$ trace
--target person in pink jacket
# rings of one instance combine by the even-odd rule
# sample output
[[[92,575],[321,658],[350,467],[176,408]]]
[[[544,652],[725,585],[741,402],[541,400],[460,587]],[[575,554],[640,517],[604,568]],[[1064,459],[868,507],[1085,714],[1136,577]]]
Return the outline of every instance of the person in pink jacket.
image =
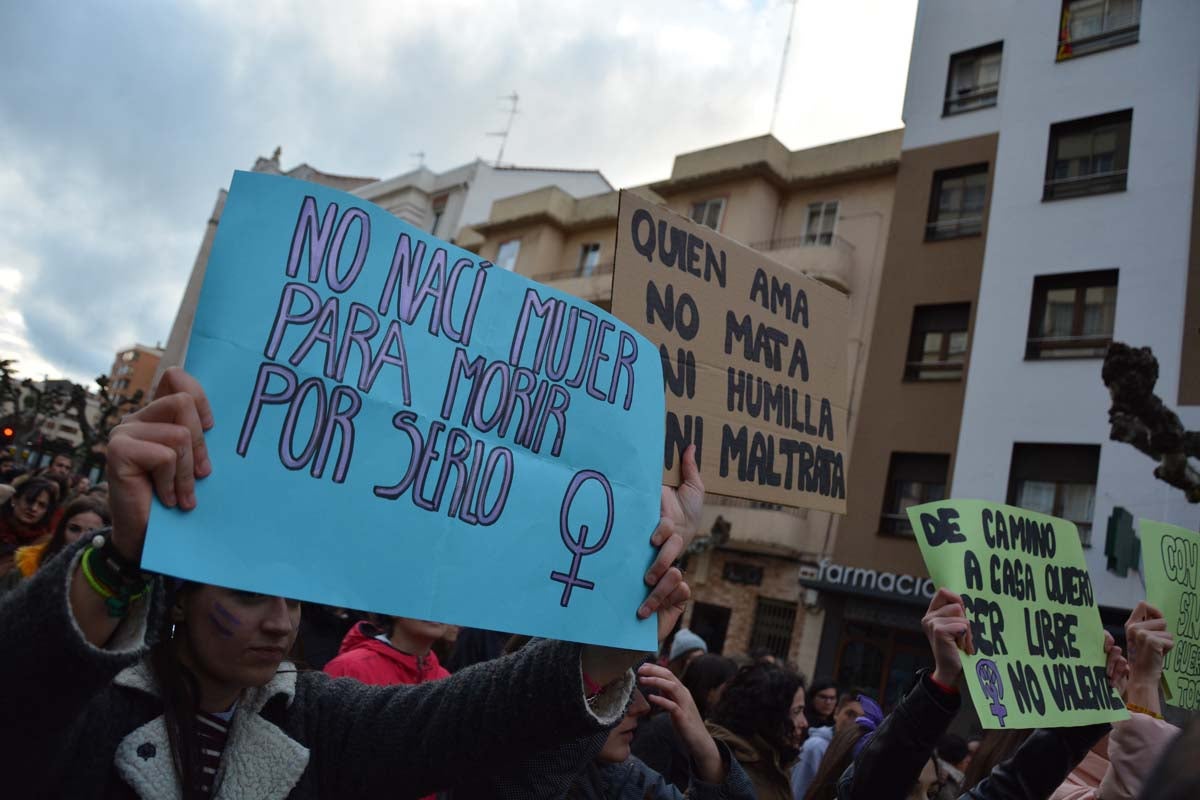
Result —
[[[368,684],[379,685],[407,684],[414,685],[448,677],[450,673],[441,665],[431,647],[445,632],[447,625],[400,617],[391,617],[386,629],[364,621],[354,625],[344,638],[338,655],[326,665],[324,671],[334,677],[351,677]]]
[[[1114,723],[1110,734],[1099,741],[1052,796],[1050,800],[1132,800],[1139,795],[1144,779],[1179,729],[1162,720],[1158,687],[1166,654],[1174,645],[1173,635],[1167,630],[1166,621],[1159,610],[1143,601],[1134,609],[1125,625],[1130,671],[1122,694],[1131,712],[1129,720]]]

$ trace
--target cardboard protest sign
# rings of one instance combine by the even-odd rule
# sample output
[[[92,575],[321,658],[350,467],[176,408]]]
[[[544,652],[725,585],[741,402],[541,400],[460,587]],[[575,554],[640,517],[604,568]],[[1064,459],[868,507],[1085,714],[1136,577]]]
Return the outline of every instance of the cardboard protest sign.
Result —
[[[646,590],[642,578],[655,552],[648,542],[659,518],[664,405],[661,370],[655,349],[632,329],[587,303],[521,277],[444,243],[355,196],[286,178],[236,173],[215,240],[189,346],[188,369],[201,381],[214,406],[216,425],[207,438],[215,471],[197,486],[198,508],[190,513],[155,509],[143,559],[149,569],[198,581],[356,609],[628,648],[654,649],[657,623],[635,619]]]
[[[976,500],[949,500],[912,507],[907,511],[934,584],[962,595],[976,653],[962,656],[965,680],[984,728],[1067,727],[1129,718],[1122,699],[1107,683],[1103,628],[1076,526],[1068,521],[1002,504]]]
[[[848,299],[843,294],[722,235],[624,190],[620,195],[613,289],[613,314],[633,325],[657,346],[668,391],[663,482],[678,485],[680,453],[693,443],[707,492],[766,502],[846,513],[846,492]]]
[[[1141,519],[1139,523],[1147,601],[1162,612],[1175,639],[1174,647],[1166,655],[1164,662],[1164,695],[1168,703],[1183,709],[1200,710],[1200,596],[1197,591],[1200,580],[1200,534],[1174,525]]]

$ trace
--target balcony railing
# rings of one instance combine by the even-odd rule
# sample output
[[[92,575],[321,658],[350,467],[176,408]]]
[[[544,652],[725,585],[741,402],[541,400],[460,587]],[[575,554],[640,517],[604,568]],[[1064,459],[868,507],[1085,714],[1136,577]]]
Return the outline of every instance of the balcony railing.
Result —
[[[943,112],[944,116],[958,113],[997,105],[999,83],[994,83],[983,86],[965,89],[945,99]]]
[[[614,266],[613,262],[605,262],[607,263],[597,264],[592,269],[588,269],[577,267],[573,269],[561,271],[535,276],[535,280],[545,283],[561,280],[590,277],[599,275],[612,274]]]
[[[926,241],[937,241],[962,237],[979,235],[982,231],[982,215],[963,217],[941,220],[935,220],[927,223],[925,237]]]
[[[1121,191],[1126,190],[1127,170],[1114,170],[1112,171],[1064,178],[1050,179],[1045,182],[1043,200],[1061,199]]]
[[[1033,337],[1027,338],[1026,359],[1084,358],[1099,358],[1105,355],[1111,340],[1111,334],[1098,336],[1053,336]]]
[[[1062,39],[1059,43],[1056,60],[1061,61],[1108,49],[1136,43],[1139,39],[1140,22],[1136,20],[1131,24],[1111,28],[1090,36],[1073,39]]]
[[[957,361],[911,361],[906,363],[905,380],[910,381],[938,381],[961,380],[964,368],[964,363],[961,359]]]
[[[801,236],[779,238],[757,242],[750,245],[753,249],[766,251],[790,249],[800,247],[828,247],[846,243],[840,238],[828,233],[821,234],[809,234]]]

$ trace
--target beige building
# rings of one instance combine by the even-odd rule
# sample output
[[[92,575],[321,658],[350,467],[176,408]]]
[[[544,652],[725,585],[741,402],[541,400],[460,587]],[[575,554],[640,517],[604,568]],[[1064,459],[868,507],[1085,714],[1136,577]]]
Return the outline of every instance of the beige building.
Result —
[[[140,391],[143,395],[137,407],[129,407],[126,411],[132,411],[148,403],[151,397],[152,387],[164,350],[158,346],[152,347],[140,344],[135,344],[118,350],[108,376],[110,396],[114,399],[119,398],[132,398]]]
[[[863,362],[874,318],[903,133],[899,130],[792,152],[772,136],[757,137],[677,156],[669,179],[635,188],[640,194],[766,253],[781,263],[835,287],[849,296],[851,318],[847,357],[850,395],[849,423],[853,437],[863,385]],[[798,581],[802,574],[816,574],[818,561],[832,553],[839,520],[836,515],[719,498],[707,506],[701,534],[710,532],[718,546],[691,558],[687,573],[696,598],[686,622],[717,651],[734,653],[766,648],[812,674],[821,635],[822,613]],[[618,200],[616,191],[576,198],[553,186],[495,201],[488,220],[460,233],[459,243],[495,263],[609,309]]]

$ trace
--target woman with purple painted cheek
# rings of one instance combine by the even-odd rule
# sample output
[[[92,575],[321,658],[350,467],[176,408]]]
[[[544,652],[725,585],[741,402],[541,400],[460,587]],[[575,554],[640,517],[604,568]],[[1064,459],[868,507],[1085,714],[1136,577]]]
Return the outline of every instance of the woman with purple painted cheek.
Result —
[[[199,705],[203,711],[222,712],[231,709],[243,689],[264,685],[273,677],[292,646],[298,632],[301,609],[298,601],[200,584],[187,584],[179,592],[171,612],[175,626],[174,643],[179,659],[193,674],[199,686]]]
[[[141,572],[140,562],[153,498],[186,512],[197,508],[195,482],[213,472],[204,435],[217,424],[201,386],[176,367],[162,375],[155,400],[114,428],[106,453],[112,528],[69,547],[5,601],[0,629],[0,707],[21,726],[0,726],[0,752],[39,780],[38,796],[165,796],[225,800],[247,796],[247,789],[280,800],[387,796],[418,797],[493,775],[555,747],[563,750],[570,770],[590,752],[577,741],[600,742],[622,719],[642,653],[561,641],[537,640],[522,651],[422,685],[373,686],[300,669],[283,659],[298,633],[299,603],[202,584],[183,584]],[[691,447],[683,455],[682,484],[661,489],[661,520],[648,541],[659,553],[643,578],[650,590],[632,616],[656,619],[659,642],[676,625],[691,593],[674,561],[695,537],[703,511],[703,486]],[[331,532],[316,522],[301,535],[327,538]]]

